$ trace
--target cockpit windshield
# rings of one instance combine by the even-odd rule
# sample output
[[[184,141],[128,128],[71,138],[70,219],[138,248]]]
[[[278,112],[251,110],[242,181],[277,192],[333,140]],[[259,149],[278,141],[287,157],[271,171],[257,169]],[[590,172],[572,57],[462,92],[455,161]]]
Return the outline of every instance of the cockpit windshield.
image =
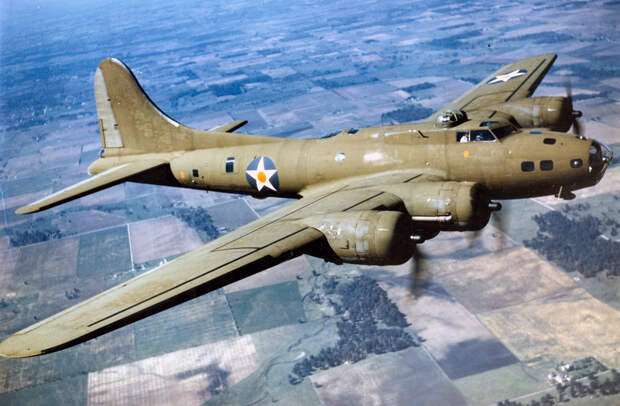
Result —
[[[501,139],[515,132],[515,128],[513,126],[507,125],[505,126],[499,127],[492,129],[493,134],[499,139]]]
[[[486,130],[472,130],[470,133],[471,141],[495,141],[495,137],[492,135],[490,131],[485,129]]]
[[[477,142],[491,142],[496,140],[496,139],[489,130],[483,129],[478,130],[474,130],[468,131],[469,130],[461,131],[457,131],[456,138],[457,143]]]

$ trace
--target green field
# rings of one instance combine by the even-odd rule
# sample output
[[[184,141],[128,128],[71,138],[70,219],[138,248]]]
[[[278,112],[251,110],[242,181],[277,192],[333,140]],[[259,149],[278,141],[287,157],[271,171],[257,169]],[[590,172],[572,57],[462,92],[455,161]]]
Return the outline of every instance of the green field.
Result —
[[[225,296],[217,290],[135,323],[135,342],[138,360],[182,349],[235,337],[237,333],[232,315]]]
[[[288,324],[304,322],[306,319],[299,292],[297,281],[291,281],[259,288],[231,293],[227,295],[236,324],[240,334],[247,334]]]
[[[115,272],[125,271],[132,268],[130,256],[130,250],[126,225],[82,235],[80,238],[78,258],[78,267],[77,274],[80,278],[89,277],[100,276]]]

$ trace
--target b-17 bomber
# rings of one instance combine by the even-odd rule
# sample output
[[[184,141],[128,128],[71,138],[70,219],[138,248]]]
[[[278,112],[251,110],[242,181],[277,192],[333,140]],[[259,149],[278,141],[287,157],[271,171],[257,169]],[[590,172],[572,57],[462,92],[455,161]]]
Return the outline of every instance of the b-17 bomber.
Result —
[[[118,59],[106,59],[97,67],[94,83],[101,147],[99,158],[88,167],[90,178],[16,210],[19,214],[35,213],[127,181],[249,195],[257,198],[282,197],[297,199],[270,213],[181,256],[16,333],[0,343],[0,354],[6,357],[28,357],[57,351],[90,339],[246,277],[304,253],[335,263],[388,265],[404,263],[416,254],[417,246],[444,231],[478,231],[486,226],[493,212],[502,209],[499,200],[554,195],[563,199],[573,199],[575,190],[593,186],[601,180],[613,156],[608,146],[582,135],[570,93],[564,97],[530,97],[557,58],[553,53],[526,58],[503,67],[462,96],[421,122],[346,130],[330,137],[310,139],[287,139],[236,133],[247,122],[238,120],[207,131],[186,127],[161,111],[147,96],[129,68]]]

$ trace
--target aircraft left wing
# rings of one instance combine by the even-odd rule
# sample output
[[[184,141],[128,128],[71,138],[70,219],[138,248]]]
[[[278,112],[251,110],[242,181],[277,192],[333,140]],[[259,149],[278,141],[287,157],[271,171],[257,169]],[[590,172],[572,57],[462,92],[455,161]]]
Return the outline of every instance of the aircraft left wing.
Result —
[[[504,66],[481,82],[475,87],[456,100],[445,106],[426,120],[435,120],[436,116],[446,110],[459,110],[472,111],[490,105],[531,96],[555,61],[557,54],[543,54],[537,56],[526,58]]]
[[[323,236],[322,232],[294,220],[324,213],[354,210],[368,210],[393,207],[401,202],[396,196],[357,184],[342,183],[337,185],[309,192],[304,197],[184,255],[91,298],[12,335],[0,343],[0,355],[7,357],[28,357],[60,350],[90,339],[228,284],[300,254],[299,248]],[[403,182],[416,180],[420,175],[399,174],[389,181]]]

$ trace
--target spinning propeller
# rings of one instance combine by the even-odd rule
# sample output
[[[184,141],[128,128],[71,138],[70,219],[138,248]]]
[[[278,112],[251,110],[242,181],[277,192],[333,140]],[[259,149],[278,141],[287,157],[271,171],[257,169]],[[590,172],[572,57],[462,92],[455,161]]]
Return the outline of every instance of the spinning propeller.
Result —
[[[416,244],[412,254],[412,261],[410,271],[410,292],[414,297],[421,296],[420,290],[428,288],[431,282],[431,275],[428,268],[427,263],[429,259],[420,248],[420,244]],[[499,202],[490,202],[489,206],[493,220],[494,226],[500,230],[499,237],[499,245],[496,251],[498,253],[502,252],[506,245],[506,237],[504,225],[505,218],[508,214],[506,208],[501,215],[496,213],[503,208]],[[468,232],[466,237],[468,244],[468,248],[473,248],[479,240],[482,234],[482,229],[476,231]]]
[[[570,80],[567,80],[565,84],[566,94],[566,98],[568,103],[568,107],[570,112],[570,116],[572,128],[573,133],[578,136],[582,135],[582,126],[579,121],[578,118],[582,117],[582,112],[577,110],[573,110],[573,103],[572,88]]]

